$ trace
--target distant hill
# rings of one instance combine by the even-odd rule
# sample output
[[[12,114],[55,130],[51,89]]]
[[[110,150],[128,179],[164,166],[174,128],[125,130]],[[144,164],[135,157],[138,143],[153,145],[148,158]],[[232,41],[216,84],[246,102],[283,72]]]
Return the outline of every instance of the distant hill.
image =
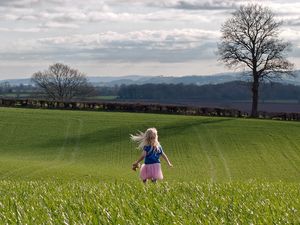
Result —
[[[26,85],[32,84],[31,83],[31,79],[26,78],[24,79],[14,79],[0,80],[0,83],[8,82],[9,84],[13,86],[17,86],[21,84]]]
[[[144,76],[140,75],[120,76],[115,77],[107,76],[98,76],[88,77],[89,82],[96,86],[104,86],[113,87],[111,86],[126,84],[124,85],[138,84],[140,85],[149,83],[156,84],[164,83],[167,84],[180,84],[178,83],[187,84],[194,84],[198,85],[213,84],[217,84],[229,82],[238,80],[241,81],[246,81],[245,77],[240,73],[220,73],[222,74],[206,75],[193,75],[176,77],[174,76]],[[7,80],[0,80],[0,82],[9,82],[13,86],[22,84],[27,85],[31,84],[31,79],[9,79]],[[295,72],[298,76],[295,78],[290,78],[279,81],[282,83],[300,85],[300,70]]]
[[[195,75],[175,77],[176,76],[138,76],[140,75],[133,76],[111,77],[89,77],[90,83],[91,81],[94,85],[101,86],[112,86],[125,84],[126,85],[136,84],[140,85],[149,83],[156,84],[162,84],[160,83],[169,84],[180,84],[178,83],[187,84],[194,84],[198,85],[211,84],[216,84],[221,83],[228,82],[240,79],[238,74],[227,73],[229,74],[224,74],[206,75],[208,76],[202,75]],[[300,85],[300,80],[299,83]]]

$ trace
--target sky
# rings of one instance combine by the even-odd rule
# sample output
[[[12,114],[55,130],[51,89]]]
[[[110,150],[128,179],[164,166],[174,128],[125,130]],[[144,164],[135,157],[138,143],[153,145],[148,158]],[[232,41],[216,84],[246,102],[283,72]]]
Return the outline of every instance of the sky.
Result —
[[[222,62],[218,61],[217,46],[221,36],[220,29],[222,25],[240,5],[258,2],[263,5],[268,6],[276,15],[276,19],[284,21],[281,30],[281,38],[292,43],[291,51],[288,55],[289,60],[294,63],[296,69],[300,69],[300,0],[294,0],[253,1],[225,0],[85,0],[0,0],[0,79],[29,78],[34,72],[46,70],[49,65],[57,62],[64,63],[90,76],[158,75],[169,76],[200,75],[207,75],[229,71]]]

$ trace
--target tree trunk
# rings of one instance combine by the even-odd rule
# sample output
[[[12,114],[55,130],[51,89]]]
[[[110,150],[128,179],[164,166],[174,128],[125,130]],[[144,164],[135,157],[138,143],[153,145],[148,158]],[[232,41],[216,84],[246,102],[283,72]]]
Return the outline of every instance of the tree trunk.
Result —
[[[252,106],[251,117],[255,117],[254,118],[258,117],[258,95],[259,81],[258,77],[255,73],[254,75],[253,73],[254,79],[252,86]]]

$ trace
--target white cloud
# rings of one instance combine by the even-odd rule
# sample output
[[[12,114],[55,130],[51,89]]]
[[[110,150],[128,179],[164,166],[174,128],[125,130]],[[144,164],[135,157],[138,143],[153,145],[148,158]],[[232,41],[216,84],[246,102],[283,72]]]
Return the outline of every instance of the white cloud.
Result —
[[[80,35],[61,36],[46,38],[41,38],[34,40],[24,41],[20,40],[14,43],[10,46],[0,46],[0,51],[5,58],[31,59],[37,58],[71,60],[78,60],[76,59],[89,60],[126,61],[132,62],[143,61],[175,62],[195,60],[201,58],[210,58],[214,57],[215,43],[219,36],[218,32],[196,29],[175,29],[171,30],[145,30],[123,33],[114,32],[112,31],[94,34]]]
[[[280,37],[293,43],[293,56],[300,55],[300,16],[300,2],[296,0],[228,0],[224,1],[218,0],[90,0],[81,1],[66,0],[0,0],[0,7],[0,59],[15,62],[30,62],[30,65],[34,65],[34,61],[51,61],[66,60],[70,62],[75,60],[82,62],[93,60],[98,61],[112,62],[141,63],[158,62],[166,64],[182,64],[207,58],[216,62],[217,57],[214,53],[216,49],[216,45],[220,35],[219,31],[221,25],[234,9],[240,5],[255,2],[268,6],[278,15],[278,19],[286,20]]]
[[[56,24],[47,26],[48,28],[67,27],[73,28],[77,27],[81,24],[87,24],[100,22],[103,23],[120,22],[137,23],[156,21],[180,22],[184,21],[191,22],[197,21],[207,23],[212,21],[212,17],[216,20],[220,20],[224,14],[211,14],[219,11],[228,13],[228,10],[234,9],[240,5],[248,3],[250,1],[239,1],[229,0],[225,1],[217,0],[207,0],[203,1],[197,0],[150,0],[138,1],[134,0],[124,1],[111,1],[105,0],[101,1],[91,0],[81,1],[61,0],[63,1],[53,0],[48,1],[42,0],[24,0],[20,1],[15,0],[11,1],[4,1],[0,7],[0,18],[8,21],[35,22],[37,27],[48,24]],[[288,2],[283,3],[278,1],[266,1],[253,1],[266,5],[284,17],[288,14],[292,13],[297,14],[300,10],[300,3]],[[158,9],[151,9],[151,7],[157,7]],[[72,24],[69,26],[65,25],[68,23]],[[142,8],[145,12],[140,12]],[[21,6],[23,7],[15,7],[17,5]],[[206,10],[200,12],[197,10]]]
[[[41,2],[41,0],[1,0],[0,2],[0,6],[5,6],[19,8],[23,8],[28,7]]]
[[[31,33],[35,33],[43,31],[41,30],[43,29],[35,28],[6,28],[0,27],[0,32],[18,32]]]
[[[211,20],[205,15],[194,13],[180,12],[171,9],[166,12],[165,10],[160,10],[146,13],[134,12],[123,12],[103,11],[95,9],[84,10],[76,8],[73,8],[66,11],[62,12],[56,10],[48,11],[33,11],[25,9],[15,11],[15,9],[4,12],[4,9],[0,18],[10,21],[20,21],[39,22],[43,21],[45,23],[53,22],[58,23],[72,23],[76,22],[81,24],[85,23],[96,22],[128,22],[163,21],[196,21],[196,20],[209,22]]]
[[[157,49],[173,50],[180,49],[187,49],[196,47],[201,46],[203,42],[212,41],[216,41],[219,36],[219,32],[210,31],[197,29],[183,29],[181,30],[175,29],[171,30],[144,30],[125,33],[110,32],[106,32],[98,34],[80,35],[65,36],[48,38],[39,39],[38,42],[49,46],[51,45],[55,46],[56,45],[63,46],[68,44],[68,47],[73,48],[75,47],[80,48],[132,48]]]
[[[296,42],[300,44],[300,30],[298,30],[290,28],[284,28],[280,34],[280,37],[284,39],[285,40],[290,41],[294,43]]]
[[[275,13],[279,15],[283,18],[284,18],[287,16],[295,15],[299,15],[300,7],[300,2],[294,3],[296,2],[288,2],[290,1],[284,2],[285,1],[279,2],[273,2],[264,1],[264,5],[265,5],[271,8]]]
[[[79,27],[80,26],[76,24],[66,23],[50,22],[45,23],[41,24],[38,26],[43,29],[54,28],[71,28],[71,29],[73,28],[74,29]]]
[[[194,0],[173,0],[171,1],[164,0],[160,1],[152,1],[149,5],[160,7],[173,8],[181,9],[186,10],[217,10],[232,9],[237,7],[239,2],[240,1],[226,0],[228,1],[218,0],[208,0],[204,1]]]

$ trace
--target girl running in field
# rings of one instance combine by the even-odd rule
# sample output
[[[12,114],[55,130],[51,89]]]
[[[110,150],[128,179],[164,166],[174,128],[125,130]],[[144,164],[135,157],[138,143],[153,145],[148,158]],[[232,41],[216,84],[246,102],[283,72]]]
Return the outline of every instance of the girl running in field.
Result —
[[[173,166],[170,162],[167,156],[164,152],[161,145],[158,141],[158,136],[156,128],[148,128],[145,133],[141,132],[136,135],[131,135],[131,139],[139,144],[138,148],[142,149],[143,151],[141,155],[138,160],[133,163],[132,168],[134,171],[139,167],[141,160],[145,159],[144,163],[141,167],[140,172],[140,177],[145,184],[147,179],[151,179],[153,183],[164,178],[162,173],[161,166],[159,158],[162,156],[171,168]]]

